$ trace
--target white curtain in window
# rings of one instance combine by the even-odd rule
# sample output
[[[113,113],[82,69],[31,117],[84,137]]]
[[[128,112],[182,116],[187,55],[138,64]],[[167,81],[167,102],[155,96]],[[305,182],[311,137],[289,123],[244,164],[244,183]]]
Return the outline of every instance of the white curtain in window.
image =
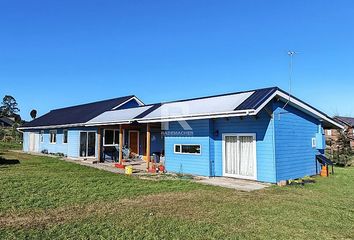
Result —
[[[240,144],[239,159],[239,171],[240,169],[239,175],[244,176],[254,176],[254,146],[253,137],[251,136],[240,136],[239,139]]]
[[[237,167],[237,137],[235,136],[226,136],[225,139],[225,158],[226,162],[225,169],[225,173],[230,174],[238,174]]]

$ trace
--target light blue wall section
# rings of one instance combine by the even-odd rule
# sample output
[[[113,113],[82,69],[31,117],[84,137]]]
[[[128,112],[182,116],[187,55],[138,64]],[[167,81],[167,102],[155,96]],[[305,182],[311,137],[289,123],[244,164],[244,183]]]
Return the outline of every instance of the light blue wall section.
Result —
[[[29,131],[25,131],[24,133],[23,131],[23,151],[28,152],[29,150]]]
[[[184,130],[181,125],[177,122],[171,122],[169,125],[169,130],[165,134],[165,158],[166,156],[165,165],[167,171],[180,173],[187,174],[193,174],[197,175],[210,176],[209,160],[210,162],[210,153],[209,148],[210,144],[210,140],[209,136],[210,132],[210,120],[196,120],[194,121],[189,121],[187,122],[193,130]],[[201,144],[201,155],[189,154],[174,154],[174,144]]]
[[[63,144],[63,129],[52,129],[57,131],[56,141],[55,145],[54,143],[50,143],[50,137],[49,130],[45,129],[47,130],[44,130],[43,138],[43,142],[40,142],[39,149],[40,152],[44,150],[44,149],[48,151],[50,153],[62,153],[66,155],[67,155],[68,151],[68,144]]]
[[[261,111],[258,118],[252,117],[246,117],[242,118],[236,117],[225,119],[227,118],[222,118],[213,120],[214,126],[214,134],[211,136],[214,141],[214,152],[215,170],[214,172],[215,176],[222,176],[223,163],[222,152],[222,134],[229,133],[256,133],[256,143],[257,165],[257,180],[267,182],[276,182],[274,155],[274,143],[273,139],[274,135],[273,127],[274,127],[273,121],[269,115],[264,111]],[[218,132],[216,137],[216,131]]]
[[[284,103],[279,102],[274,104],[275,137],[276,149],[276,163],[277,181],[301,178],[307,175],[312,175],[316,174],[316,167],[315,156],[318,152],[318,149],[312,147],[312,138],[315,138],[319,130],[319,121],[304,113],[288,105],[285,109],[283,109]]]
[[[50,138],[49,129],[44,130],[43,138],[43,142],[39,141],[39,152],[46,150],[50,153],[62,153],[68,157],[77,158],[79,157],[80,139],[80,131],[94,131],[97,133],[97,128],[68,128],[68,144],[63,143],[63,129],[50,129],[53,130],[57,130],[57,140],[55,144],[50,144]],[[23,150],[28,152],[29,148],[29,131],[25,131],[24,134]],[[97,156],[97,148],[98,150],[97,144],[97,134],[96,136],[96,158]],[[40,135],[41,130],[37,131]]]

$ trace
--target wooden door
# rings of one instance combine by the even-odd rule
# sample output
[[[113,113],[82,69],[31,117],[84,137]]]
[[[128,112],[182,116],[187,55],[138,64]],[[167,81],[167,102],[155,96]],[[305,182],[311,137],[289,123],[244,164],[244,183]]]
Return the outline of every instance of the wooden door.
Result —
[[[139,132],[137,131],[129,131],[129,148],[131,152],[131,153],[135,154],[139,154]]]

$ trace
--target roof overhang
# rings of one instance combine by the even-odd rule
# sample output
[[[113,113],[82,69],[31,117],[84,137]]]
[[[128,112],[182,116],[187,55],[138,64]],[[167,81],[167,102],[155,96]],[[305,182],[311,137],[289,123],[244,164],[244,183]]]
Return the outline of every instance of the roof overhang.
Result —
[[[272,100],[276,97],[279,97],[290,105],[300,110],[305,112],[314,117],[318,119],[322,122],[325,122],[328,126],[333,128],[344,129],[344,126],[340,124],[330,117],[318,110],[314,108],[293,96],[290,95],[280,90],[278,90],[274,93],[255,110],[256,114],[257,114]]]
[[[85,124],[83,123],[80,123],[76,124],[71,124],[55,125],[40,126],[32,127],[20,127],[16,129],[19,130],[34,130],[38,129],[38,130],[42,129],[46,129],[61,128],[76,127],[85,126]]]

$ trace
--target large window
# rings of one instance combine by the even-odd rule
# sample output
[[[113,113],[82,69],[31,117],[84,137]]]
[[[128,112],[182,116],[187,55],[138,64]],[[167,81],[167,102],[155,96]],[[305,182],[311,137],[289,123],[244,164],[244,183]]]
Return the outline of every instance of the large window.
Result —
[[[56,139],[57,131],[55,130],[51,130],[49,131],[50,135],[50,142],[51,144],[55,144],[56,143]]]
[[[104,132],[104,138],[103,145],[107,146],[118,145],[119,143],[119,131],[117,130],[109,129],[105,129]]]
[[[197,144],[196,145],[192,144],[175,144],[174,147],[174,153],[181,154],[197,154],[197,155],[201,154],[201,145]]]
[[[68,143],[68,130],[63,130],[63,142],[64,144]]]

